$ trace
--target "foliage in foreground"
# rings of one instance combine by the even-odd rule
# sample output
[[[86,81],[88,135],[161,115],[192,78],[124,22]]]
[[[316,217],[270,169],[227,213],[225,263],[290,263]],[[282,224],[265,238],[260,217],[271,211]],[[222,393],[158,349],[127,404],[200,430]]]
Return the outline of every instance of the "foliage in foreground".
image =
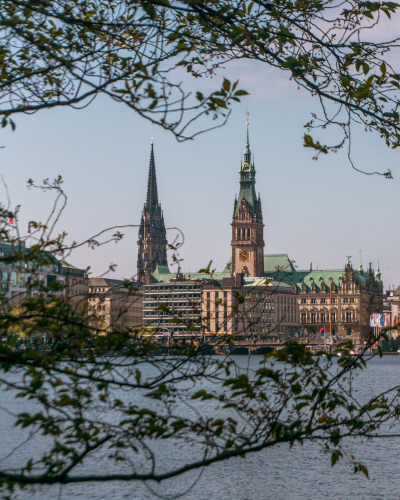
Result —
[[[294,88],[301,87],[319,99],[321,104],[321,116],[314,115],[307,127],[323,129],[330,125],[338,126],[343,131],[342,140],[331,146],[315,141],[309,133],[304,136],[304,145],[315,149],[317,154],[335,151],[350,140],[350,124],[356,122],[381,136],[389,147],[396,147],[400,144],[398,91],[400,86],[400,75],[393,65],[399,41],[384,39],[382,33],[390,32],[392,15],[397,13],[398,3],[390,1],[377,2],[354,0],[342,1],[330,0],[293,1],[289,0],[261,1],[225,0],[221,1],[159,0],[140,1],[130,0],[85,1],[81,0],[3,0],[0,5],[0,113],[3,117],[3,126],[10,124],[14,127],[12,116],[62,106],[85,107],[100,93],[124,104],[142,116],[174,133],[178,140],[191,138],[210,126],[206,118],[220,119],[215,124],[223,124],[233,103],[248,93],[226,78],[214,91],[205,91],[210,84],[200,85],[201,78],[217,75],[232,61],[249,60],[285,71],[294,82]],[[200,86],[193,92],[184,74],[191,75]],[[240,71],[250,71],[257,76],[257,66],[245,66]],[[199,118],[199,127],[193,127]]]
[[[170,348],[171,355],[162,355],[152,338],[140,336],[140,330],[100,331],[94,327],[85,311],[76,310],[52,289],[42,289],[40,294],[23,300],[17,313],[8,311],[4,302],[0,316],[1,329],[5,335],[19,324],[28,337],[47,331],[53,339],[47,351],[42,352],[32,347],[22,351],[6,343],[0,346],[0,385],[13,398],[26,399],[26,410],[14,415],[14,424],[23,430],[21,440],[28,438],[24,445],[29,450],[29,436],[41,436],[41,452],[31,448],[31,458],[23,463],[13,463],[12,456],[1,462],[0,478],[4,487],[85,482],[163,480],[234,457],[239,457],[284,443],[291,446],[311,441],[321,443],[331,454],[333,464],[344,455],[342,443],[348,437],[374,438],[382,436],[382,427],[398,422],[398,388],[376,395],[368,401],[359,401],[353,388],[355,374],[367,366],[364,358],[350,355],[351,343],[338,346],[342,355],[312,356],[305,346],[290,340],[283,349],[265,356],[254,371],[229,357],[206,355],[207,345],[177,344]],[[159,457],[159,442],[173,453],[175,447],[182,445],[193,451],[181,465],[173,467]],[[353,462],[355,471],[368,471],[353,455],[345,456]],[[209,340],[213,343],[224,343],[227,338],[220,337]],[[102,461],[94,467],[93,460],[100,457]]]

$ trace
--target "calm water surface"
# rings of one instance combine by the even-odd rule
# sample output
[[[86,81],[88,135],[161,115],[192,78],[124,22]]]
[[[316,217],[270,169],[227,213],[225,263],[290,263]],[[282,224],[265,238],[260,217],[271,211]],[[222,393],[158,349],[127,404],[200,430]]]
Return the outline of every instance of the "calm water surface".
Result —
[[[330,456],[325,455],[318,445],[308,444],[291,448],[284,445],[239,459],[232,459],[224,463],[214,465],[204,470],[199,478],[198,472],[188,474],[181,478],[158,484],[145,485],[116,482],[108,484],[95,484],[64,486],[61,491],[59,487],[43,487],[39,489],[23,492],[20,497],[25,500],[53,500],[64,499],[148,500],[158,498],[169,498],[185,492],[198,477],[198,481],[183,498],[193,500],[337,500],[349,499],[354,500],[400,499],[400,439],[361,443],[357,441],[348,441],[347,448],[369,468],[370,480],[359,474],[355,475],[350,467],[344,462],[332,468],[330,464]],[[375,359],[368,363],[368,368],[358,378],[357,385],[361,397],[367,398],[400,382],[400,356],[386,356],[381,359]],[[5,456],[11,448],[22,441],[21,431],[8,427],[11,421],[5,412],[0,412],[0,458]],[[187,455],[187,449],[177,449],[173,454],[168,450],[161,450],[161,455],[167,467],[182,463]],[[15,412],[23,411],[24,400],[13,401],[3,392],[1,405]],[[21,448],[18,458],[25,459],[32,455],[32,450]],[[253,357],[250,362],[255,366],[261,358]],[[247,363],[247,358],[241,357],[239,363]],[[36,441],[35,446],[40,447],[40,441]]]

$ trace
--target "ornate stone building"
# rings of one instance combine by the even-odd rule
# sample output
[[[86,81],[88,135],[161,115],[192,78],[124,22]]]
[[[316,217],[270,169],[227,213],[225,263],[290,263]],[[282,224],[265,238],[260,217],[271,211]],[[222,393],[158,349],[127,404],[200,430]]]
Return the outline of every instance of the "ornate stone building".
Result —
[[[260,197],[257,198],[255,188],[255,172],[254,158],[252,162],[249,140],[249,132],[247,127],[247,139],[244,154],[244,158],[240,166],[240,186],[239,197],[235,199],[232,226],[232,239],[231,243],[232,251],[232,273],[241,273],[246,277],[262,277],[264,272],[263,259],[263,250],[264,246],[263,233],[263,224],[261,202]]]
[[[298,271],[298,275],[296,287],[298,295],[298,300],[301,325],[309,332],[318,332],[325,327],[325,332],[330,332],[337,337],[347,338],[351,337],[356,343],[368,337],[372,330],[369,325],[369,314],[382,311],[384,295],[379,265],[375,274],[370,263],[368,271],[364,271],[361,262],[358,270],[354,270],[349,258],[343,270],[311,270],[307,272]]]
[[[167,243],[163,212],[159,203],[156,176],[153,141],[152,139],[146,203],[145,202],[141,219],[141,225],[139,230],[138,247],[137,278],[140,282],[150,283],[150,274],[154,272],[157,266],[167,267]]]

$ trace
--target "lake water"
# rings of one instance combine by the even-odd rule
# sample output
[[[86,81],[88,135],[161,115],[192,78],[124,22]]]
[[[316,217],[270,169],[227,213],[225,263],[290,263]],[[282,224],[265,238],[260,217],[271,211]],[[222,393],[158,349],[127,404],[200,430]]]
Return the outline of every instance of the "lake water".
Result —
[[[366,479],[363,474],[354,474],[347,462],[342,462],[332,468],[330,464],[330,455],[325,455],[317,444],[296,445],[290,450],[287,444],[255,454],[249,455],[244,459],[233,459],[204,469],[199,478],[199,472],[192,472],[180,478],[157,484],[126,483],[120,482],[77,485],[43,487],[25,491],[19,497],[25,500],[57,500],[61,499],[104,500],[149,500],[157,498],[171,498],[192,489],[180,498],[194,500],[372,500],[384,499],[388,500],[400,498],[400,438],[364,442],[348,441],[346,447],[368,467],[370,479]],[[367,369],[358,377],[357,386],[360,392],[360,397],[367,398],[400,382],[400,356],[386,356],[370,361]],[[20,429],[10,428],[11,419],[6,412],[0,411],[0,458],[4,457],[12,447],[23,441]],[[187,455],[186,449],[176,449],[172,455],[169,450],[163,454],[166,466],[182,463]],[[2,393],[1,406],[15,412],[23,411],[24,400],[12,401],[9,393]],[[25,459],[32,455],[32,449],[21,447],[16,458]],[[259,359],[254,355],[250,363],[255,366]],[[36,440],[34,445],[40,449],[40,440]],[[239,363],[243,363],[246,358],[242,357]]]

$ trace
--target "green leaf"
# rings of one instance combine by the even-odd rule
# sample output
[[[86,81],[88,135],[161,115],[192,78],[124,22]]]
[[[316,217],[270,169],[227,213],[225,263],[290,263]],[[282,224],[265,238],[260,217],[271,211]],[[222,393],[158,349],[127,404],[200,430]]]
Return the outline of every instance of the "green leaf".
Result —
[[[214,396],[206,392],[208,391],[202,390],[200,390],[194,394],[191,398],[192,399],[197,399],[201,398],[203,400],[214,398],[212,397]]]
[[[224,78],[222,88],[227,92],[229,92],[231,87],[231,85],[230,81]]]

